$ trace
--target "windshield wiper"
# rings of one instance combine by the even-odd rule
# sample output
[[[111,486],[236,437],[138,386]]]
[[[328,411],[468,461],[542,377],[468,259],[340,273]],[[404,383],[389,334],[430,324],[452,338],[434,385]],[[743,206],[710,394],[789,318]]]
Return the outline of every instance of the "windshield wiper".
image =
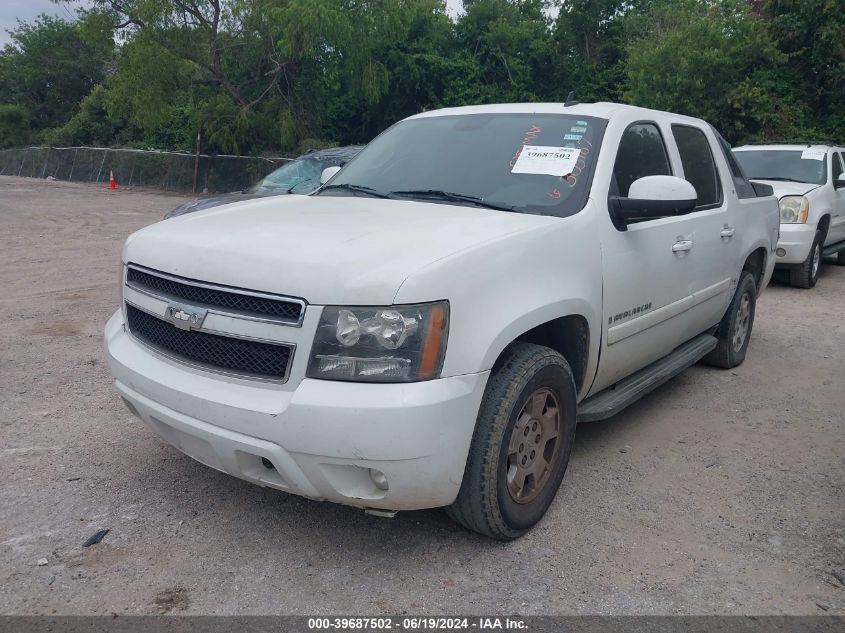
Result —
[[[479,197],[439,190],[428,189],[420,190],[392,191],[390,195],[397,196],[401,196],[425,198],[467,203],[491,209],[512,212],[517,211],[514,207],[503,204],[488,202]]]
[[[381,192],[372,188],[364,186],[346,183],[341,184],[331,184],[323,186],[319,191],[334,190],[345,190],[363,193],[374,197],[388,199],[393,196],[390,194]]]
[[[804,184],[813,184],[806,181],[801,180],[787,177],[760,177],[756,176],[751,179],[762,180],[781,181],[796,182]]]

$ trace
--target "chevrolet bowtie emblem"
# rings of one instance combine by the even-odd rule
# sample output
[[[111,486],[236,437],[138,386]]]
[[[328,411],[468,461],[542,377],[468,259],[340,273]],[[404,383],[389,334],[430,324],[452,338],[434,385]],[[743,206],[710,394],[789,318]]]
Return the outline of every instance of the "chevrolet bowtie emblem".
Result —
[[[171,302],[166,309],[165,316],[168,321],[178,328],[185,330],[200,329],[207,314],[207,309],[187,305],[176,302]]]

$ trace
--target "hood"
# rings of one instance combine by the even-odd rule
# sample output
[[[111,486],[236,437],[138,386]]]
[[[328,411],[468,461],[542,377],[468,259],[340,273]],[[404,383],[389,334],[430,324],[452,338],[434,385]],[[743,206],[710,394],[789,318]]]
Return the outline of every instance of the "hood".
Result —
[[[804,195],[821,186],[813,183],[808,183],[788,181],[757,179],[752,179],[753,182],[769,185],[774,189],[774,195],[778,198],[789,195]]]
[[[390,304],[403,281],[415,271],[456,252],[511,234],[545,227],[561,220],[554,217],[511,213],[464,206],[362,197],[308,196],[285,196],[247,201],[160,222],[132,234],[124,249],[124,262],[133,262],[161,271],[198,280],[302,298],[313,304]]]

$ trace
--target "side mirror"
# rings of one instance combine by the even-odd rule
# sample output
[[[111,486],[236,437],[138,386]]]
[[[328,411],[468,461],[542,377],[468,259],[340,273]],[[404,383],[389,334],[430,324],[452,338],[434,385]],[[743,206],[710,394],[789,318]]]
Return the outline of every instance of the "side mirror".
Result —
[[[321,174],[320,181],[320,185],[326,184],[336,173],[340,171],[341,167],[337,166],[332,166],[324,169]]]
[[[845,179],[841,178],[836,178],[833,182],[834,188],[837,189],[845,188]]]
[[[620,230],[627,230],[627,224],[666,217],[685,215],[693,211],[697,203],[697,194],[694,187],[688,181],[674,176],[656,175],[639,178],[630,185],[628,197],[610,196],[609,205],[614,225]]]

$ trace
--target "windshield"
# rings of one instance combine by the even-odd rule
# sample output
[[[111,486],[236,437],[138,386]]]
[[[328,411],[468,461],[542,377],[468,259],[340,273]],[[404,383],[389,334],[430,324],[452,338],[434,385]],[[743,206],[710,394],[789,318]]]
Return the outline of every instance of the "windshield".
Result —
[[[321,163],[315,159],[301,158],[290,162],[271,173],[247,190],[248,193],[265,193],[282,191],[290,193],[308,193],[319,186],[319,180],[322,169]]]
[[[425,117],[400,122],[375,139],[324,188],[314,195],[369,195],[473,206],[482,206],[526,213],[562,216],[574,214],[584,206],[606,121],[590,117],[558,114],[484,113]]]
[[[807,148],[791,150],[766,150],[734,151],[734,155],[749,179],[767,180],[783,180],[819,184],[824,184],[826,180],[826,152],[822,149],[813,149]]]

